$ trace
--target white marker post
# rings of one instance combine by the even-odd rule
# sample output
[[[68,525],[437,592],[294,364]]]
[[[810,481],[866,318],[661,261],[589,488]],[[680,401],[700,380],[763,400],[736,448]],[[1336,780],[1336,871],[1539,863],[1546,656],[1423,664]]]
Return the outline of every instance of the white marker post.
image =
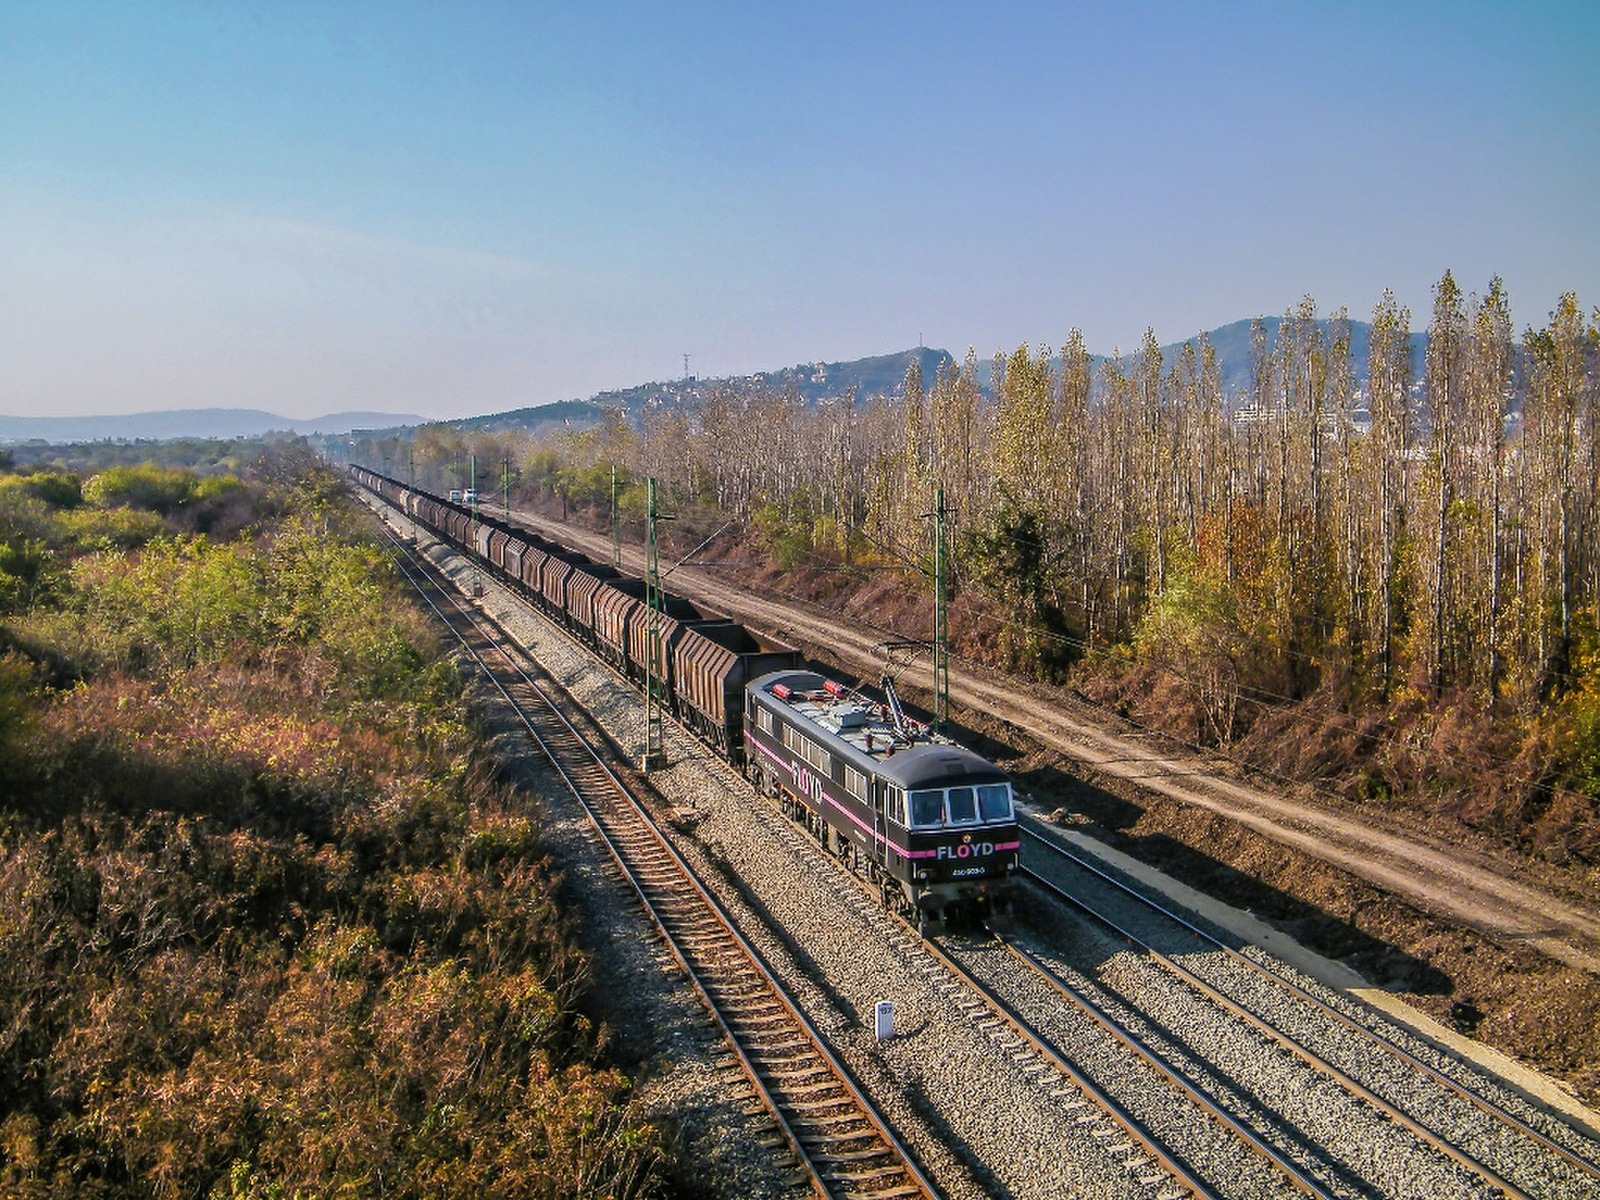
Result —
[[[878,1001],[875,1007],[875,1031],[876,1039],[881,1042],[892,1039],[894,1035],[894,1012],[892,1000]]]

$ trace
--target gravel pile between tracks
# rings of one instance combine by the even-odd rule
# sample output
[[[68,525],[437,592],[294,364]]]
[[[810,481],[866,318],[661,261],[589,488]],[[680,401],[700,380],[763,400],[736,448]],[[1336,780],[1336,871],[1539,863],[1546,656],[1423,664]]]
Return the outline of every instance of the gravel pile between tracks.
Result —
[[[997,942],[975,939],[946,941],[946,949],[968,971],[1001,998],[1039,1036],[1127,1109],[1158,1143],[1223,1197],[1260,1197],[1286,1194],[1284,1180],[1275,1168],[1255,1155],[1174,1088],[1153,1078],[1148,1067],[1131,1052],[1108,1037],[1091,1019],[1057,995],[1034,969],[1005,951]]]
[[[1406,1063],[1150,908],[1061,858],[1039,856],[1031,865],[1234,1001],[1533,1196],[1570,1200],[1596,1196],[1596,1178],[1578,1169]],[[1310,1096],[1313,1088],[1293,1085],[1291,1073],[1310,1069],[1194,992],[1141,953],[1130,953],[1106,930],[1062,905],[1053,925],[1037,922],[1038,940],[1053,947],[1066,964],[1097,981],[1201,1053],[1212,1066],[1278,1109],[1271,1095]],[[1242,953],[1467,1089],[1510,1112],[1558,1144],[1592,1161],[1600,1161],[1600,1146],[1437,1049],[1253,947],[1243,947]],[[1372,1151],[1388,1137],[1406,1137],[1404,1131],[1374,1117],[1366,1105],[1346,1101],[1313,1105],[1307,1121],[1294,1122],[1354,1171],[1361,1160],[1374,1161],[1377,1175],[1361,1170],[1368,1186],[1390,1194],[1397,1161]],[[1273,1083],[1273,1063],[1281,1064],[1282,1078]],[[1319,1094],[1336,1085],[1314,1085]],[[1338,1109],[1348,1119],[1330,1120]]]
[[[1082,1112],[1063,1104],[1060,1077],[1015,1058],[1014,1038],[985,1027],[947,974],[870,904],[840,868],[709,751],[669,723],[664,734],[670,768],[651,777],[674,811],[679,850],[696,866],[818,1027],[951,1200],[1003,1195],[1024,1199],[1081,1195],[1149,1199],[1155,1193],[1080,1123]],[[643,743],[643,703],[608,669],[484,575],[484,605],[609,732],[619,746],[636,751]],[[880,1045],[871,1036],[873,1005],[884,998],[894,1003],[898,1037]],[[429,555],[456,578],[476,573],[466,562],[435,544]],[[632,974],[617,975],[619,986],[633,987]],[[735,1187],[724,1194],[752,1195]]]
[[[1140,956],[1128,952],[1085,925],[1073,931],[1080,939],[1069,961],[1036,943],[1028,946],[1054,971],[1182,1075],[1191,1080],[1336,1195],[1355,1197],[1376,1194],[1405,1200],[1486,1195],[1481,1182],[1401,1129],[1386,1122],[1334,1082],[1253,1032],[1232,1024],[1210,1004],[1159,977]],[[1098,970],[1086,974],[1077,967],[1087,959],[1098,962]],[[1124,975],[1115,989],[1102,983]],[[1166,1126],[1156,1126],[1164,1139],[1170,1137]]]

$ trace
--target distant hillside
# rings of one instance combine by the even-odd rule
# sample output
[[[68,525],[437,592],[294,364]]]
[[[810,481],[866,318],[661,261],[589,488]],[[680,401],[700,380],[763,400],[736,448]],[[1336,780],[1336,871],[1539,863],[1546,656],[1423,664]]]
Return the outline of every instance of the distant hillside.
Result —
[[[1243,319],[1207,332],[1222,365],[1224,390],[1229,393],[1247,390],[1250,381],[1251,319]],[[1358,382],[1364,386],[1368,378],[1368,355],[1371,327],[1369,323],[1352,320],[1350,324],[1354,371]],[[1410,336],[1413,380],[1421,381],[1425,359],[1426,331],[1419,331]],[[1269,354],[1274,349],[1281,317],[1263,317]],[[1162,346],[1164,365],[1169,367],[1181,352],[1185,341]],[[1319,327],[1327,334],[1328,321],[1319,321]]]
[[[597,397],[594,401],[568,400],[521,408],[500,413],[429,423],[434,425],[459,431],[499,432],[513,430],[535,432],[551,426],[587,425],[596,422],[608,405]]]
[[[101,416],[32,418],[0,416],[0,441],[21,442],[36,440],[57,443],[109,440],[113,441],[250,438],[276,431],[288,431],[300,434],[342,434],[358,429],[389,429],[423,423],[426,419],[418,415],[351,411],[307,419],[290,419],[261,410],[212,408]]]
[[[898,394],[912,362],[920,359],[925,388],[931,388],[942,365],[954,361],[946,350],[920,347],[916,349],[846,362],[801,364],[744,378],[775,391],[793,388],[809,402],[842,395],[852,387],[861,398],[877,394]]]
[[[844,362],[813,362],[747,375],[710,379],[688,378],[652,382],[598,393],[588,401],[571,400],[437,423],[456,430],[494,432],[516,429],[533,432],[554,426],[583,426],[598,421],[605,408],[619,408],[635,417],[652,408],[689,404],[704,399],[714,387],[728,387],[741,392],[783,393],[792,391],[810,405],[841,396],[853,388],[859,397],[898,394],[910,364],[920,358],[927,387],[931,387],[942,364],[953,361],[949,353],[943,349],[920,348]]]
[[[911,363],[920,358],[926,387],[931,387],[942,364],[953,361],[945,349],[919,348],[844,362],[812,362],[747,375],[708,380],[695,379],[655,382],[598,394],[593,402],[603,405],[618,405],[630,411],[703,396],[713,386],[725,385],[739,389],[775,393],[793,391],[809,404],[843,395],[853,388],[858,397],[898,394]]]
[[[0,443],[39,440],[54,443],[103,440],[227,439],[257,437],[274,430],[336,438],[356,430],[401,437],[413,427],[433,423],[462,432],[539,431],[557,426],[582,427],[598,421],[606,408],[618,407],[635,417],[652,408],[693,403],[703,399],[714,387],[726,386],[742,392],[793,393],[810,405],[854,391],[859,398],[898,394],[910,364],[920,359],[925,386],[931,389],[941,367],[956,361],[946,349],[919,348],[843,362],[811,362],[735,377],[657,381],[599,393],[587,400],[575,399],[435,423],[415,414],[344,412],[300,421],[253,409],[195,409],[116,416],[65,418],[0,417]],[[1250,364],[1250,320],[1243,319],[1207,332],[1223,366],[1223,384],[1229,394],[1238,394],[1248,387]],[[1370,325],[1352,320],[1353,359],[1358,380],[1364,384]],[[1419,332],[1412,336],[1413,377],[1421,380],[1426,334]],[[1164,366],[1170,368],[1185,343],[1181,341],[1162,346]],[[1269,351],[1274,347],[1281,317],[1264,317]],[[986,391],[990,385],[991,358],[978,359],[978,380]],[[1096,355],[1096,365],[1108,356]]]

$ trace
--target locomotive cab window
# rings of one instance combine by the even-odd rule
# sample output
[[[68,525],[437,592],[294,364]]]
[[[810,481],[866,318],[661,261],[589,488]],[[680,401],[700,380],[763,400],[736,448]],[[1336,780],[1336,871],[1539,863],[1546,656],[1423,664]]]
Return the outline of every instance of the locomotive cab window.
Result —
[[[867,780],[865,775],[847,764],[844,769],[844,780],[847,792],[852,796],[858,799],[865,800],[867,795]]]
[[[942,824],[944,802],[944,793],[939,790],[920,790],[909,793],[911,825],[918,828],[936,827]]]
[[[978,821],[977,803],[973,787],[959,787],[950,789],[947,794],[948,818],[951,824],[968,824]]]
[[[1002,783],[980,786],[977,790],[982,819],[987,822],[1011,820],[1013,816],[1011,789],[1009,784]]]
[[[906,826],[906,814],[904,793],[900,788],[891,786],[886,790],[886,806],[888,819],[901,826]]]
[[[831,755],[819,745],[790,726],[784,725],[782,741],[795,755],[807,762],[825,775],[831,775]]]

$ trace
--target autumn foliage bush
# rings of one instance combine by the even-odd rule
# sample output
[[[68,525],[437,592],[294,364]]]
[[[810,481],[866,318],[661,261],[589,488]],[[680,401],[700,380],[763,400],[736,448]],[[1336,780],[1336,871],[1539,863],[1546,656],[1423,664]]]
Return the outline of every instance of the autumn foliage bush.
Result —
[[[63,584],[55,600],[12,618],[0,673],[0,1193],[9,1196],[645,1196],[660,1189],[660,1138],[628,1108],[629,1081],[603,1064],[604,1038],[580,1013],[587,963],[571,941],[529,813],[484,768],[458,680],[372,547],[347,534],[355,526],[322,480],[286,500],[269,479],[243,482],[271,515],[233,542],[163,535],[139,550],[86,549],[63,534]]]

